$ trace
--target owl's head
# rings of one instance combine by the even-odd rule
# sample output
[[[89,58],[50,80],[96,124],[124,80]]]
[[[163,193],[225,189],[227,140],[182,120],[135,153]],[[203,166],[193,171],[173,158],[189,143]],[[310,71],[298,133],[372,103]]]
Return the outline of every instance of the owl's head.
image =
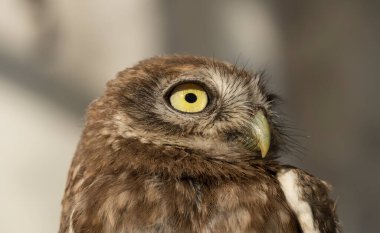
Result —
[[[108,126],[107,133],[111,131],[123,138],[137,139],[142,143],[174,148],[203,151],[214,156],[233,154],[249,154],[254,158],[261,158],[274,153],[280,141],[279,132],[274,121],[274,114],[271,108],[274,95],[268,94],[264,86],[261,74],[253,74],[228,63],[202,57],[186,56],[171,56],[169,57],[157,57],[142,61],[138,64],[119,73],[118,77],[108,83],[106,93],[101,99],[102,111]]]

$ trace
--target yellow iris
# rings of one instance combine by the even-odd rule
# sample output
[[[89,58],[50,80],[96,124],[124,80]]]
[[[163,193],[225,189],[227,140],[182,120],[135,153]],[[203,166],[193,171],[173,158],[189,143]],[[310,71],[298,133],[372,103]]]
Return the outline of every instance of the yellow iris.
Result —
[[[172,92],[170,96],[170,104],[177,110],[182,111],[180,112],[194,113],[202,111],[206,106],[208,102],[207,92],[199,85],[192,83],[186,83],[177,86]]]

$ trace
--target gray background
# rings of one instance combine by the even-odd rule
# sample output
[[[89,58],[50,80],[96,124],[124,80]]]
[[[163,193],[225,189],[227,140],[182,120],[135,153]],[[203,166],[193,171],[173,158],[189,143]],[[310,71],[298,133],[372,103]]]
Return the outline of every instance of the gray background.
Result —
[[[270,88],[284,98],[283,108],[290,126],[295,128],[291,133],[298,139],[299,145],[295,147],[296,152],[284,155],[283,161],[300,167],[330,182],[334,187],[333,198],[337,200],[340,217],[346,233],[369,232],[380,232],[379,198],[380,140],[378,133],[380,129],[379,80],[380,1],[298,1],[294,0],[278,1],[163,1],[138,0],[133,1],[109,0],[74,1],[58,0],[0,0],[0,232],[14,233],[19,232],[41,233],[58,232],[60,201],[63,193],[68,167],[82,128],[84,111],[89,102],[101,93],[106,81],[114,77],[117,72],[143,59],[154,55],[178,53],[211,56],[239,64],[253,70],[266,68]]]

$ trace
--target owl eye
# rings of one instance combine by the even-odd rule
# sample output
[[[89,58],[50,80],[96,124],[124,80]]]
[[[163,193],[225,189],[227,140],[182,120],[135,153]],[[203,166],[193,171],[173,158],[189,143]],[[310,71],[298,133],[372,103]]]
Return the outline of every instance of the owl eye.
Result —
[[[177,86],[173,90],[170,95],[170,103],[172,107],[179,111],[189,113],[195,113],[200,112],[207,106],[208,102],[208,97],[206,91],[200,85],[192,83],[186,83]]]

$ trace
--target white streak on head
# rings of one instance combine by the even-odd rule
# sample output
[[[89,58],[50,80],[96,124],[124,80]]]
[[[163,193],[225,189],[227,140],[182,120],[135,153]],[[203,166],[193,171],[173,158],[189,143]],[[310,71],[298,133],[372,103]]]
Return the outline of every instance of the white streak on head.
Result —
[[[314,225],[313,216],[311,208],[308,202],[304,201],[301,196],[302,192],[299,186],[298,181],[298,176],[296,172],[292,170],[285,171],[281,171],[277,176],[287,201],[292,210],[294,211],[298,219],[302,229],[304,233],[321,233]]]

